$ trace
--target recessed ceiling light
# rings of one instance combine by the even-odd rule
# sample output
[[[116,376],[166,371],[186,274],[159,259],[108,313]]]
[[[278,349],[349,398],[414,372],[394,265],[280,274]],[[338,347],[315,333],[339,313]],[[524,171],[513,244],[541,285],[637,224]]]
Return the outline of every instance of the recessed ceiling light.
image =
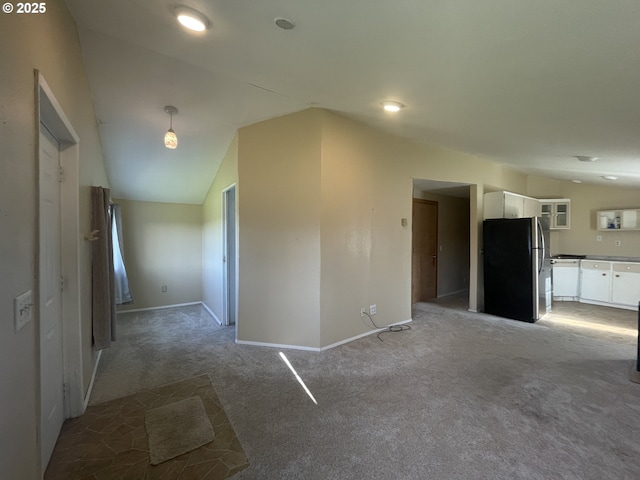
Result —
[[[382,102],[383,109],[388,112],[397,112],[405,106],[402,103],[394,101],[386,101]]]
[[[616,176],[611,175],[607,175],[602,177],[603,178],[607,180],[616,180],[619,178]]]
[[[284,29],[285,30],[290,30],[294,28],[295,27],[295,23],[290,20],[283,18],[276,18],[275,20],[275,24],[280,28]]]
[[[581,184],[582,182],[581,180],[573,179],[575,180],[571,180],[571,182],[577,184]]]
[[[209,20],[201,13],[188,7],[182,6],[178,6],[173,10],[176,17],[180,24],[192,31],[201,32],[207,29],[209,25]]]
[[[582,155],[578,155],[574,157],[580,161],[585,162],[593,162],[599,159],[597,158],[599,157],[586,156]]]

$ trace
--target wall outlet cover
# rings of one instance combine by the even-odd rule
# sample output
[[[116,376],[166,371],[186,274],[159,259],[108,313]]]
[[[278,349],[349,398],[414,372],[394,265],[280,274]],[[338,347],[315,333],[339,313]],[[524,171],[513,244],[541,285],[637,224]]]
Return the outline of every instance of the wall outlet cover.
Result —
[[[14,324],[16,333],[21,330],[24,326],[32,320],[33,313],[33,295],[31,289],[14,298]]]

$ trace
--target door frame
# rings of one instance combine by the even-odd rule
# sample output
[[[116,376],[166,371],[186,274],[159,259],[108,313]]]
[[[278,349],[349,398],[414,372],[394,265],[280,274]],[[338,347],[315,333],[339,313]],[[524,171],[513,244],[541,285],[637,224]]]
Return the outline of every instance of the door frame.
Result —
[[[223,299],[222,325],[225,326],[235,325],[236,337],[237,341],[238,315],[238,248],[239,244],[238,239],[238,222],[237,193],[236,182],[222,190],[222,245],[223,277],[222,281],[223,287]],[[234,214],[234,239],[235,255],[230,260],[229,255],[228,221],[227,220],[229,213]],[[234,300],[235,319],[230,319],[229,299],[230,287],[235,291]],[[234,212],[229,212],[228,195],[232,190],[234,194]],[[230,270],[231,265],[235,271],[235,280],[232,285],[229,284]]]
[[[60,224],[61,240],[60,258],[61,274],[64,280],[64,287],[61,298],[62,312],[63,372],[64,394],[64,418],[79,416],[84,413],[86,406],[85,391],[83,381],[81,303],[80,286],[80,251],[79,152],[79,137],[50,87],[40,72],[35,69],[36,123],[36,138],[35,143],[38,178],[40,180],[39,158],[40,146],[39,136],[41,123],[56,138],[60,145],[60,164],[64,173],[64,181],[60,183]],[[41,424],[40,412],[41,394],[40,346],[40,313],[37,309],[36,341],[38,428]],[[36,283],[35,305],[40,305],[40,283]],[[40,258],[40,245],[38,240],[35,254],[37,266]],[[38,238],[43,219],[37,218]],[[39,265],[36,275],[40,278]],[[40,448],[40,438],[37,444]]]

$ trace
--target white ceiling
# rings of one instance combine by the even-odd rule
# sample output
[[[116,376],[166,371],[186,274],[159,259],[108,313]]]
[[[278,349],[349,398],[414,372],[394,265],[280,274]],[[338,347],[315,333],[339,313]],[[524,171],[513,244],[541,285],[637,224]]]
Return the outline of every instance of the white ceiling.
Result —
[[[85,65],[93,95],[112,191],[116,198],[168,202],[201,203],[238,127],[314,106],[330,109],[373,126],[419,142],[440,145],[486,157],[529,173],[603,184],[602,174],[619,175],[616,185],[640,187],[640,0],[277,0],[176,0],[205,14],[213,24],[205,34],[191,34],[176,23],[171,0],[66,0],[78,26]],[[164,149],[162,138],[170,123],[163,106],[172,104],[180,110],[172,123],[180,142],[176,151]],[[379,103],[387,98],[399,101],[407,106],[397,114],[383,113]],[[285,17],[296,23],[296,28],[288,31],[275,27],[274,18]],[[574,155],[598,156],[595,163],[579,162]]]

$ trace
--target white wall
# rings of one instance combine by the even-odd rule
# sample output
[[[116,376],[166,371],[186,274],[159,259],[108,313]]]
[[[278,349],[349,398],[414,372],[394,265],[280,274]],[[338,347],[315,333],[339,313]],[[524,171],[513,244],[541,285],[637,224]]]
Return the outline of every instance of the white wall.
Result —
[[[75,25],[62,0],[48,1],[46,15],[0,15],[0,164],[0,314],[0,477],[10,479],[34,479],[39,477],[39,454],[36,435],[39,408],[36,396],[39,387],[37,343],[38,317],[16,334],[13,325],[13,298],[26,290],[36,291],[37,205],[37,169],[36,140],[37,136],[34,69],[40,70],[80,138],[80,232],[90,231],[90,185],[108,186],[90,93],[83,69]],[[94,352],[91,345],[90,245],[82,240],[80,247],[80,304],[82,315],[83,380],[86,388],[94,366]]]
[[[121,206],[125,263],[134,303],[118,307],[122,311],[133,309],[148,308],[196,302],[202,299],[202,205],[164,203],[122,200],[116,200]],[[162,286],[167,286],[167,292],[162,292]]]

